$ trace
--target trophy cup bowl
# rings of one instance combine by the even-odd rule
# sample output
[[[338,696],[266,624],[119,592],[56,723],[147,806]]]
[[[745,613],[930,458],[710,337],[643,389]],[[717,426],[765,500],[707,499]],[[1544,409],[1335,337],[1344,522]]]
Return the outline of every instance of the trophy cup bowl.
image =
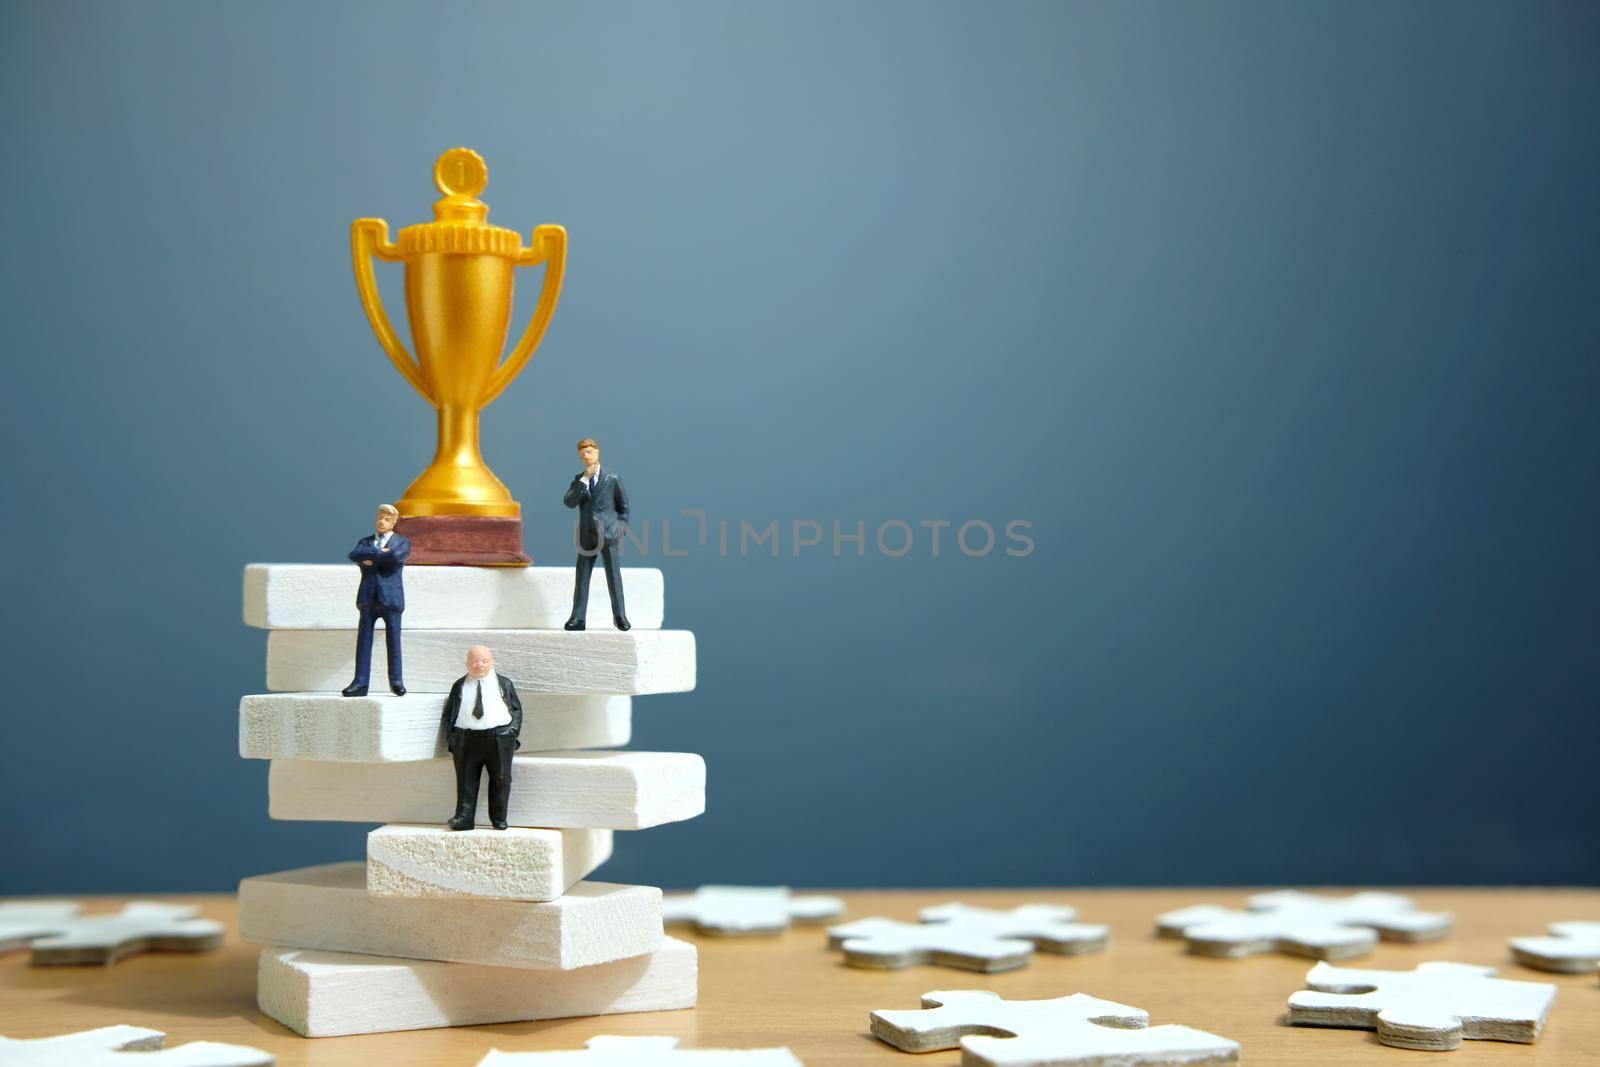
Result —
[[[487,224],[487,205],[476,198],[488,181],[483,159],[467,148],[443,152],[434,166],[434,182],[443,196],[434,206],[434,221],[405,227],[391,244],[384,219],[355,219],[350,233],[357,290],[375,335],[401,375],[437,410],[437,447],[432,461],[395,504],[402,515],[397,528],[412,540],[411,564],[525,565],[532,561],[522,550],[520,506],[484,462],[479,449],[479,415],[523,369],[542,338],[559,296],[566,255],[566,230],[553,224],[536,227],[526,248],[517,232]],[[406,310],[416,352],[413,358],[395,333],[376,287],[373,258],[404,264]],[[509,328],[516,267],[545,264],[542,288],[531,320],[509,356],[500,361]]]

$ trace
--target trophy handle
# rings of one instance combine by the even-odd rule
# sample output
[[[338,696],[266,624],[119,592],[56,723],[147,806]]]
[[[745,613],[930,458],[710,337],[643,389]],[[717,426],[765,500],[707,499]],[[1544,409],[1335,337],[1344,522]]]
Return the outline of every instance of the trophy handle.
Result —
[[[415,359],[406,350],[390,322],[377,287],[372,262],[373,257],[391,262],[403,261],[397,246],[389,241],[386,220],[372,218],[354,220],[351,230],[351,247],[355,277],[359,295],[371,328],[398,371],[427,401],[437,407],[437,403],[427,388]]]
[[[544,262],[546,266],[540,295],[530,322],[513,350],[494,373],[482,402],[485,407],[503,391],[523,368],[542,338],[560,294],[566,255],[566,230],[560,225],[541,225],[534,230],[529,246],[519,253],[515,260],[516,266],[529,266]]]

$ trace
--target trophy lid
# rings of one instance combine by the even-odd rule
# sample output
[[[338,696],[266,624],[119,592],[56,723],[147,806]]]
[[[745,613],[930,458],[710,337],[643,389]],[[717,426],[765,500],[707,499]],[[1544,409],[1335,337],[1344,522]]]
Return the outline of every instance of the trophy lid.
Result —
[[[433,205],[434,221],[405,227],[399,231],[397,244],[402,255],[429,253],[491,254],[514,258],[522,251],[521,236],[515,231],[487,224],[488,205],[477,198],[487,184],[488,174],[484,159],[471,149],[458,147],[447,150],[438,157],[433,169],[433,181],[443,196]]]

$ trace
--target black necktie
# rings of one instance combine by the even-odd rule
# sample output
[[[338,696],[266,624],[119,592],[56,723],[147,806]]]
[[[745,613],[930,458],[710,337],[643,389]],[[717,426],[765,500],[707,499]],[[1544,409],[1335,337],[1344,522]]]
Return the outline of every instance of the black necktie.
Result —
[[[477,689],[477,693],[474,707],[472,713],[473,719],[482,719],[484,716],[484,712],[482,694],[482,688],[483,684],[480,679]]]

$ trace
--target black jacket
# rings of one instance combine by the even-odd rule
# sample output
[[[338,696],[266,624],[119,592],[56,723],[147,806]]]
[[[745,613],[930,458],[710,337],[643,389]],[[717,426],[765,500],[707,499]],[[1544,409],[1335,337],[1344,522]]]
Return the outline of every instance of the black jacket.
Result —
[[[454,683],[445,703],[441,721],[441,727],[447,748],[454,751],[461,735],[467,731],[456,728],[455,723],[461,709],[462,693],[468,676],[464,675]],[[520,747],[519,737],[523,713],[519,698],[511,681],[505,675],[497,673],[500,692],[512,720],[510,724],[492,729],[490,732],[498,736],[508,736],[517,742],[515,747]]]
[[[575,476],[564,497],[564,506],[579,509],[578,533],[580,546],[588,550],[614,544],[623,536],[629,517],[628,497],[620,477],[601,466],[596,487],[592,491],[582,481],[582,472]]]

